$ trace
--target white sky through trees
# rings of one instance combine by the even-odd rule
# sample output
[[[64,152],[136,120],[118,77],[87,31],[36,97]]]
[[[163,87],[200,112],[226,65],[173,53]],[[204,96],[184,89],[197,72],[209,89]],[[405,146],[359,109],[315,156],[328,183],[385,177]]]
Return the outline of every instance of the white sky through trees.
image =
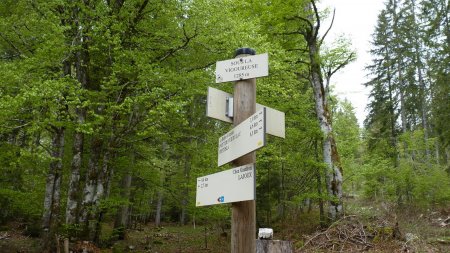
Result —
[[[377,21],[377,17],[384,5],[384,0],[322,0],[318,6],[321,11],[326,8],[330,8],[330,18],[324,21],[321,28],[323,34],[329,26],[331,21],[332,11],[335,7],[336,13],[334,23],[332,28],[325,40],[325,44],[330,44],[340,35],[344,35],[351,39],[352,46],[357,52],[357,60],[351,63],[343,69],[336,73],[331,79],[331,83],[334,87],[334,92],[341,99],[347,98],[352,104],[355,109],[356,116],[361,127],[367,113],[365,110],[368,100],[369,89],[366,89],[362,84],[368,80],[367,76],[368,72],[363,68],[371,62],[371,58],[369,53],[371,36]]]

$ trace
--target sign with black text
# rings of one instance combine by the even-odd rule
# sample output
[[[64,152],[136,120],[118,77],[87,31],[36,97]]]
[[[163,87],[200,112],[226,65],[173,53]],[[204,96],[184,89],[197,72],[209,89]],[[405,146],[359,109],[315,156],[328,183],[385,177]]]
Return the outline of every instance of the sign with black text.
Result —
[[[265,145],[266,121],[266,108],[261,109],[242,122],[226,134],[219,138],[218,153],[218,166],[221,166],[240,157],[264,146]]]
[[[216,83],[220,83],[225,82],[241,80],[260,77],[268,76],[268,53],[262,54],[249,56],[222,61],[216,62]]]
[[[255,198],[255,171],[254,164],[250,164],[238,167],[213,174],[197,178],[196,206],[203,206],[228,203],[241,201],[254,200]]]

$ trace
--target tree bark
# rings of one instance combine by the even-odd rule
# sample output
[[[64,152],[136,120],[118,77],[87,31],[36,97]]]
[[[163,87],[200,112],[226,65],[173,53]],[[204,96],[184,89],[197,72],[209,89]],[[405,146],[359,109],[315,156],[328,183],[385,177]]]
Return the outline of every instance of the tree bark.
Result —
[[[94,202],[94,197],[96,193],[97,182],[99,174],[99,159],[101,154],[101,150],[103,145],[103,141],[97,137],[92,137],[91,142],[91,147],[90,156],[88,164],[88,171],[86,176],[86,180],[83,192],[82,211],[80,217],[80,222],[84,227],[84,235],[91,239],[94,235],[90,233],[94,230],[89,223],[89,219],[92,218],[92,209]]]
[[[323,198],[322,193],[322,179],[321,172],[322,172],[320,168],[319,167],[316,171],[317,188],[317,192],[319,196],[319,211],[320,217],[319,215],[320,225],[321,227],[325,227],[326,223],[324,208]],[[318,143],[317,139],[316,141],[315,139],[315,151],[316,161],[319,162]]]
[[[431,157],[430,151],[428,145],[428,140],[429,136],[428,131],[429,131],[428,127],[427,112],[426,86],[425,81],[423,77],[422,69],[423,63],[422,65],[421,52],[420,37],[417,31],[413,31],[415,52],[416,64],[419,81],[420,88],[421,109],[421,113],[422,125],[424,133],[424,139],[425,151],[426,163],[429,165]],[[413,22],[414,25],[417,25],[415,10],[416,5],[414,0],[410,0],[413,8],[412,12]]]
[[[232,214],[231,237],[231,252],[236,253],[240,253],[255,252],[256,246],[255,237],[256,239],[256,205],[254,200],[250,201],[232,202]],[[256,112],[256,78],[234,82],[234,112],[233,125],[235,126],[243,121]],[[256,162],[256,152],[252,152],[233,161],[233,166],[240,166]]]
[[[320,16],[314,0],[311,1],[307,8],[313,12],[308,18],[299,18],[306,24],[304,29],[299,32],[306,40],[309,57],[309,78],[313,89],[315,101],[315,109],[320,128],[323,135],[322,150],[323,156],[322,158],[327,168],[326,175],[326,180],[327,190],[329,197],[329,203],[328,216],[330,220],[335,220],[343,214],[342,193],[342,186],[343,174],[337,149],[334,138],[332,134],[331,116],[327,101],[327,95],[321,70],[321,62],[319,48],[325,37],[318,38],[320,26]]]
[[[102,168],[99,172],[99,177],[98,175],[97,181],[96,192],[93,200],[95,207],[95,213],[96,219],[95,226],[93,234],[93,242],[99,242],[100,235],[101,229],[101,223],[103,219],[104,210],[99,208],[101,200],[105,198],[105,195],[109,184],[108,180],[111,179],[107,176],[109,175],[109,170],[110,166],[109,166],[114,138],[115,137],[111,137],[108,142],[107,148],[103,155]]]
[[[80,173],[82,162],[82,157],[84,142],[84,134],[80,132],[76,132],[74,136],[73,145],[73,156],[71,166],[71,173],[68,192],[66,212],[66,219],[65,221],[67,225],[75,224],[77,219],[77,213],[79,197],[79,187]],[[79,124],[83,124],[85,120],[85,110],[77,107],[78,121]]]
[[[79,192],[80,190],[80,172],[82,164],[82,157],[84,145],[84,133],[78,130],[75,130],[73,145],[73,154],[71,166],[71,173],[68,192],[66,212],[66,219],[65,221],[67,225],[76,224],[78,217],[78,204],[80,200]],[[78,46],[82,46],[74,53],[74,65],[77,79],[80,84],[81,90],[88,88],[89,82],[89,78],[88,67],[89,63],[88,38],[82,34],[85,32],[76,32],[80,29],[88,29],[86,25],[82,25],[80,20],[80,9],[76,7],[72,7],[72,17],[70,21],[72,28],[67,36],[72,40],[71,36],[75,36],[74,41]],[[76,109],[77,121],[77,125],[81,126],[85,123],[86,117],[86,109],[79,105]],[[69,65],[69,72],[71,67],[70,65]]]
[[[159,188],[158,195],[158,197],[156,209],[155,220],[155,226],[158,227],[160,226],[161,220],[161,213],[163,201],[163,194],[162,185],[160,190]],[[161,179],[161,182],[163,182],[163,179]]]
[[[61,127],[54,127],[54,130],[52,140],[52,152],[51,154],[52,160],[49,167],[49,171],[47,175],[44,203],[44,211],[42,220],[42,224],[44,244],[44,251],[54,251],[55,247],[56,247],[54,238],[55,238],[57,228],[59,224],[60,202],[60,195],[62,175],[62,161],[64,150],[64,137],[65,129]]]
[[[324,88],[319,59],[319,51],[317,45],[317,41],[309,37],[308,44],[310,63],[310,76],[315,98],[315,108],[321,131],[324,137],[322,149],[323,155],[323,160],[327,167],[326,180],[328,193],[330,197],[328,215],[331,220],[335,220],[341,216],[343,211],[342,200],[342,170],[340,166],[339,156],[337,150],[334,138],[332,134],[332,130],[330,113],[326,99],[327,95]]]

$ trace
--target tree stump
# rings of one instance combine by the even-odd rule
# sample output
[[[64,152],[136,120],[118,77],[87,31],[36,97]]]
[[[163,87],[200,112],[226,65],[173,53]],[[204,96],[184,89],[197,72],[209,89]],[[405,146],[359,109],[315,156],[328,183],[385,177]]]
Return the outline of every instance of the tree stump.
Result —
[[[292,242],[288,241],[274,240],[263,240],[257,239],[256,242],[256,253],[292,253],[294,252],[294,248]]]

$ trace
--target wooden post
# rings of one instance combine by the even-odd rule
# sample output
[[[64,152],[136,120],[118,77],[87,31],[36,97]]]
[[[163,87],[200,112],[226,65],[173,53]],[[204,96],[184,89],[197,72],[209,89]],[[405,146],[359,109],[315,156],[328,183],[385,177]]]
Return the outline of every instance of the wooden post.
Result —
[[[256,238],[256,213],[255,200],[232,203],[231,245],[231,253],[251,253],[256,252],[255,240]],[[236,81],[234,85],[234,100],[233,111],[234,109],[233,125],[236,126],[256,112],[256,78],[251,79]],[[252,152],[233,161],[233,166],[240,166],[256,162],[256,156],[255,152]],[[256,54],[255,50],[248,48],[241,48],[236,50],[235,57],[238,58]]]

